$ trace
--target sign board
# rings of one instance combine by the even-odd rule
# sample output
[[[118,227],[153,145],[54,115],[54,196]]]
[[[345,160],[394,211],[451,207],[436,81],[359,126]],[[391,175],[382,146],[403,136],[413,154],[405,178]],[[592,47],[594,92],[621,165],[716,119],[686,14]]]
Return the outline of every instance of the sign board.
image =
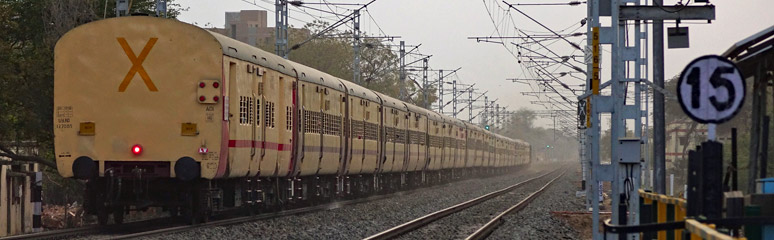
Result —
[[[743,105],[746,91],[745,81],[739,70],[734,63],[722,57],[714,55],[706,55],[693,60],[682,72],[677,87],[678,100],[684,112],[694,120],[700,123],[711,123],[718,124],[728,121],[736,115]]]

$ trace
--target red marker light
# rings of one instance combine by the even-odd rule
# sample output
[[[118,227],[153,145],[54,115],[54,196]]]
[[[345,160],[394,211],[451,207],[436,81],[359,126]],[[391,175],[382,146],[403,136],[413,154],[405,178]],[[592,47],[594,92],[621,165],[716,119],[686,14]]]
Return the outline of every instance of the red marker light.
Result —
[[[216,103],[217,102],[219,101],[219,97],[218,96],[214,96],[213,99]]]
[[[213,86],[214,88],[218,88],[219,87],[219,83],[217,82],[213,82]]]
[[[199,87],[201,88],[203,88],[207,85],[203,82],[200,82]]]
[[[202,102],[206,100],[206,97],[204,96],[200,96],[199,98],[200,99],[198,100]]]
[[[141,145],[137,144],[133,146],[132,145],[131,152],[135,155],[140,155],[142,153],[143,149]]]

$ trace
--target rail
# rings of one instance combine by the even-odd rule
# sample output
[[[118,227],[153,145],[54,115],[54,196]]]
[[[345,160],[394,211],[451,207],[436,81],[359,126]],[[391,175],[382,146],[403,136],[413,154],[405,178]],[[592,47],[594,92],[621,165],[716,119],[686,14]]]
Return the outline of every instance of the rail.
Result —
[[[465,239],[470,240],[479,240],[484,239],[487,237],[498,227],[505,221],[503,217],[508,214],[515,211],[519,211],[524,208],[530,203],[546,189],[565,174],[566,170],[558,176],[554,178],[541,188],[531,194],[526,198],[499,214],[475,232]]]
[[[554,170],[536,177],[528,179],[510,186],[461,203],[423,216],[415,219],[381,232],[365,238],[367,240],[372,240],[391,239],[406,233],[420,228],[449,215],[463,210],[483,202],[511,191],[516,188],[558,171],[559,169]]]

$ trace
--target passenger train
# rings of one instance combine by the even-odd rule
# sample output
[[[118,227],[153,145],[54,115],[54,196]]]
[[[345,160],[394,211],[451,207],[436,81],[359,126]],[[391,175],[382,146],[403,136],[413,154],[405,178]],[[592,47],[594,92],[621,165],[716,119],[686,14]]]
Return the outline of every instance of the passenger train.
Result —
[[[55,150],[58,171],[63,176],[86,181],[86,212],[97,215],[101,224],[106,224],[112,213],[114,223],[121,223],[126,212],[158,207],[196,222],[206,221],[211,214],[227,209],[273,210],[287,205],[312,203],[393,191],[441,183],[472,176],[479,177],[503,173],[530,163],[531,149],[528,143],[495,134],[473,124],[427,110],[283,58],[230,38],[177,20],[140,16],[100,20],[79,26],[63,36],[55,46],[54,113]]]

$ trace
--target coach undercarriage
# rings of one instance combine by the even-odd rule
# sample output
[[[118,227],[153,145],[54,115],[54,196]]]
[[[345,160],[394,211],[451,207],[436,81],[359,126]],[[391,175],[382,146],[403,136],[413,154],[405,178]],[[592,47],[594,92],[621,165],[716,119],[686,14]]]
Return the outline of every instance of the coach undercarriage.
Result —
[[[206,222],[212,214],[234,210],[252,214],[320,204],[340,200],[354,199],[377,194],[385,194],[422,187],[448,183],[461,179],[490,176],[494,173],[504,173],[517,167],[499,169],[485,168],[453,169],[430,171],[400,172],[374,174],[305,176],[301,177],[252,177],[221,179],[214,180],[200,179],[185,181],[173,178],[145,177],[141,175],[127,176],[109,175],[89,180],[86,185],[86,213],[97,215],[99,224],[107,224],[111,214],[114,223],[119,224],[123,222],[125,214],[134,211],[144,211],[152,207],[160,207],[170,214],[191,223]]]

